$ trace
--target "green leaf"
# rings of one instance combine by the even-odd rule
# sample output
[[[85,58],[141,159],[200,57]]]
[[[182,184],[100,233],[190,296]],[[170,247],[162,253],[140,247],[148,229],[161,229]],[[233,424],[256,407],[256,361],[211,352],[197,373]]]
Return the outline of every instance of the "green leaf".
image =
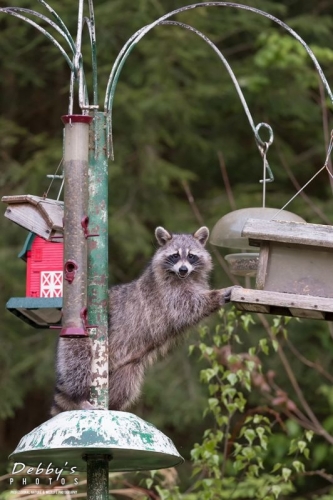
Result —
[[[296,460],[292,462],[292,466],[295,468],[296,472],[301,473],[305,472],[305,467],[303,463],[299,461]]]
[[[259,466],[255,464],[251,464],[248,469],[248,470],[251,476],[252,475],[256,477],[259,477],[259,471],[260,473]]]
[[[279,496],[282,491],[282,490],[281,486],[277,485],[273,485],[271,488],[271,490],[275,498],[278,498]]]
[[[306,448],[307,445],[305,441],[301,440],[300,440],[297,442],[297,446],[300,452],[303,453]]]
[[[236,374],[234,373],[229,373],[226,378],[227,378],[227,380],[231,383],[229,384],[234,385],[238,382],[238,378]]]
[[[282,474],[283,479],[286,483],[288,481],[292,472],[292,470],[286,467],[283,467],[282,470],[281,474]]]
[[[241,341],[239,336],[237,334],[233,334],[233,338],[237,344],[242,344],[242,341]]]
[[[191,355],[192,354],[194,349],[195,349],[196,346],[194,345],[190,345],[189,348],[189,355]]]
[[[272,473],[276,472],[281,469],[282,465],[281,463],[276,463],[273,468],[272,471]]]
[[[253,448],[246,446],[242,448],[241,453],[248,461],[253,460],[251,459],[255,458],[256,454]]]
[[[252,429],[246,429],[244,433],[244,437],[246,438],[250,445],[251,444],[252,444],[254,439],[256,438],[256,434],[254,430]]]
[[[146,481],[146,486],[148,489],[152,489],[151,488],[154,483],[153,479],[149,478],[147,478]]]
[[[219,402],[217,398],[209,398],[208,401],[209,407],[211,410],[215,408],[219,405]]]
[[[308,431],[305,431],[305,435],[307,440],[310,442],[311,442],[314,434],[314,432],[310,430],[306,430]]]
[[[260,339],[259,344],[260,348],[264,354],[268,355],[269,353],[269,351],[268,342],[266,338],[262,338],[264,339]]]

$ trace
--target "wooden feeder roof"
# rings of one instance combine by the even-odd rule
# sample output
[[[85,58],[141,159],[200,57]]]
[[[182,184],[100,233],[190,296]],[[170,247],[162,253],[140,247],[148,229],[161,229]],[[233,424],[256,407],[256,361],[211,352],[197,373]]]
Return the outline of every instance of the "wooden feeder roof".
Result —
[[[5,213],[5,217],[26,229],[38,235],[47,240],[51,240],[55,235],[60,236],[63,232],[63,221],[64,211],[63,202],[46,198],[36,196],[27,194],[29,195],[24,195],[4,196],[1,200],[9,205]]]
[[[249,238],[250,242],[253,246],[259,246],[261,241],[268,241],[312,246],[328,248],[333,248],[333,226],[306,223],[275,220],[270,221],[255,219],[248,219],[243,228],[242,235]]]

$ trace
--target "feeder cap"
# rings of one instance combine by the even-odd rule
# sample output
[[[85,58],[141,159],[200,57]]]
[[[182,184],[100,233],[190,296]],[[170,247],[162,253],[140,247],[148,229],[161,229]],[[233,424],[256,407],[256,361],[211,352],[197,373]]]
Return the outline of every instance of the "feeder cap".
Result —
[[[210,241],[213,245],[230,248],[246,250],[251,250],[252,248],[249,244],[248,238],[240,235],[246,222],[249,218],[264,220],[276,220],[300,222],[306,222],[301,217],[291,212],[274,208],[255,207],[251,207],[233,211],[225,215],[216,223],[211,232]]]

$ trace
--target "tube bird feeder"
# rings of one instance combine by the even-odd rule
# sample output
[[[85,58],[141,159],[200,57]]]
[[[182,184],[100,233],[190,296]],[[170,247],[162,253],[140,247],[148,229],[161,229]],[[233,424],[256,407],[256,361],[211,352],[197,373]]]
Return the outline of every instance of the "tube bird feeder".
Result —
[[[64,186],[64,246],[63,315],[61,337],[88,337],[86,326],[87,302],[87,247],[86,228],[88,217],[88,170],[89,148],[89,125],[92,120],[91,116],[81,115],[68,115],[61,117],[65,125],[64,158],[63,162],[65,183]]]

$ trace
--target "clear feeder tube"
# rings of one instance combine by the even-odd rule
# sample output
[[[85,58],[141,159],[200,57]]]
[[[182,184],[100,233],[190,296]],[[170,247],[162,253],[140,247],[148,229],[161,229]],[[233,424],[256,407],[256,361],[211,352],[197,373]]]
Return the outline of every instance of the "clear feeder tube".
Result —
[[[86,326],[87,302],[87,242],[84,224],[87,216],[88,196],[88,168],[89,146],[89,125],[91,121],[91,117],[83,115],[66,115],[61,118],[65,124],[64,157],[63,165],[64,169],[64,265],[63,284],[63,315],[61,337],[88,337]]]

